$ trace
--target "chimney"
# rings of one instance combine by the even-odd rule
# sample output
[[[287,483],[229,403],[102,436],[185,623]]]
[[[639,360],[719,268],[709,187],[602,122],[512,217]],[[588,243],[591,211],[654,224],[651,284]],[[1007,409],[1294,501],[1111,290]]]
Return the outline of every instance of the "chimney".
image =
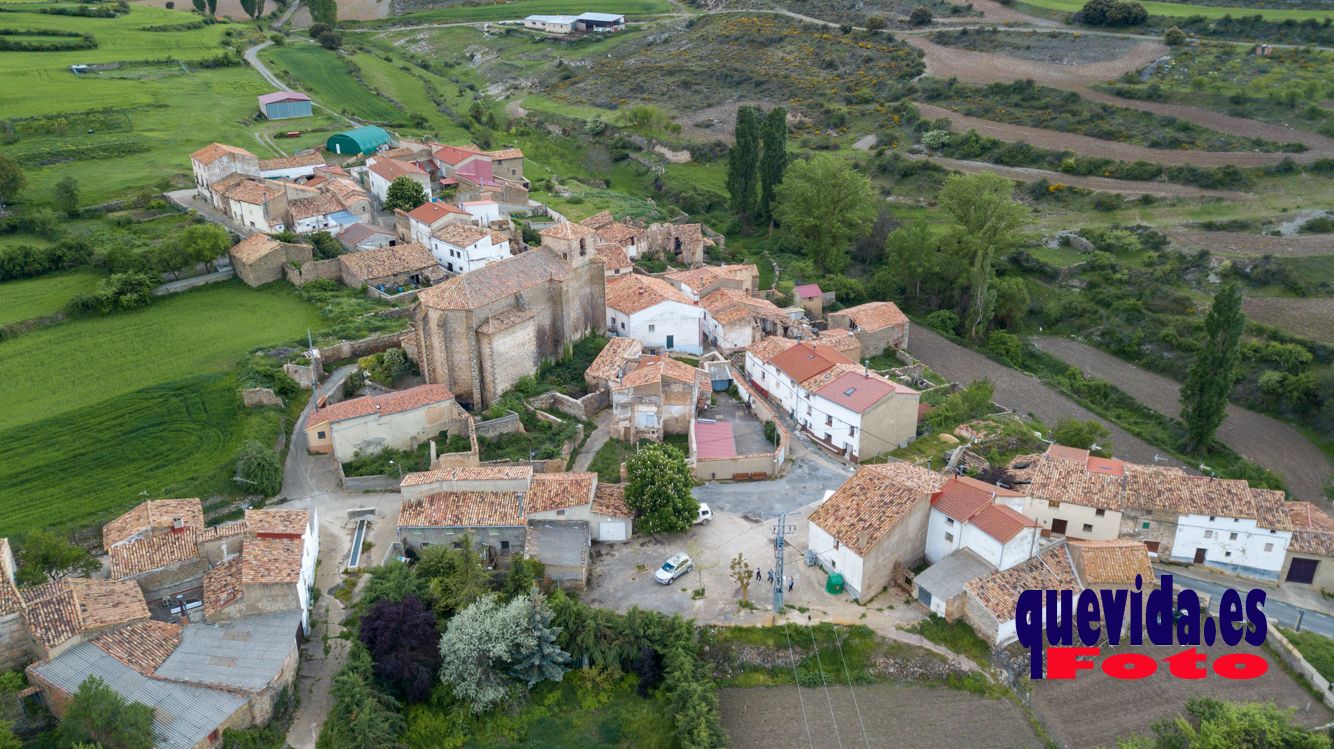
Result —
[[[524,509],[524,492],[518,491],[516,494],[516,499],[520,518],[526,517]]]
[[[172,523],[172,527],[176,530],[180,530],[184,528],[183,518],[179,517],[174,517]]]

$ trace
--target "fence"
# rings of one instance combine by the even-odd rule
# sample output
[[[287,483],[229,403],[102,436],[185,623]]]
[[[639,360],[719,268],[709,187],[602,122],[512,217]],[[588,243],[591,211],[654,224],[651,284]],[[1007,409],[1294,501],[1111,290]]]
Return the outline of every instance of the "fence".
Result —
[[[1314,689],[1320,693],[1322,701],[1329,707],[1334,708],[1334,694],[1331,690],[1331,683],[1319,673],[1275,626],[1267,628],[1266,637],[1266,643],[1272,646],[1272,650],[1278,654],[1289,666],[1310,682]]]

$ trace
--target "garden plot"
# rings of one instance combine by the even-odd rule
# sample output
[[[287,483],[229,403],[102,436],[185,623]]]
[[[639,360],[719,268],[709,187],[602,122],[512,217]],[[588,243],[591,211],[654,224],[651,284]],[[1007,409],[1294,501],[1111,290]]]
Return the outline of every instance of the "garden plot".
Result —
[[[1298,336],[1334,345],[1334,298],[1246,297],[1243,302],[1243,311],[1251,320],[1275,327]]]
[[[936,44],[978,52],[1001,54],[1019,59],[1059,65],[1076,65],[1107,62],[1121,58],[1141,44],[1141,40],[1104,35],[1026,31],[1007,31],[995,29],[963,28],[930,33],[927,38]]]

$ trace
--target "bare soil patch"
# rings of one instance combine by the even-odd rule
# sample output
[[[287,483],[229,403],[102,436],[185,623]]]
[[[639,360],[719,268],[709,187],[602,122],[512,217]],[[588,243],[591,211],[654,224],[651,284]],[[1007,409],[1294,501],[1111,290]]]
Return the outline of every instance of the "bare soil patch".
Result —
[[[1069,151],[1083,155],[1125,161],[1140,161],[1168,165],[1188,165],[1202,167],[1217,167],[1229,165],[1251,167],[1275,164],[1286,158],[1301,160],[1310,153],[1298,154],[1177,150],[1157,149],[1095,138],[1077,134],[982,119],[921,102],[914,102],[924,116],[931,119],[948,118],[959,132],[976,131],[981,135],[1007,142],[1023,142],[1041,148],[1060,151]]]
[[[1317,235],[1291,236],[1274,236],[1241,232],[1225,232],[1178,229],[1166,229],[1165,234],[1175,243],[1188,247],[1208,250],[1212,253],[1248,257],[1260,257],[1268,254],[1277,257],[1303,257],[1334,254],[1334,240],[1328,237]]]
[[[932,42],[956,49],[1003,54],[1014,58],[1050,64],[1071,65],[1106,62],[1123,57],[1140,44],[1140,40],[1123,37],[1025,30],[980,29],[975,27],[955,30],[944,30],[932,33],[928,37]]]
[[[1249,194],[1232,191],[1208,189],[1168,182],[1128,180],[1072,175],[1051,171],[1025,167],[1010,167],[983,162],[962,160],[939,157],[927,157],[908,155],[908,158],[927,159],[945,168],[968,174],[987,172],[996,173],[1016,181],[1029,182],[1041,179],[1080,188],[1129,196],[1152,195],[1160,197],[1215,198],[1231,201],[1245,201],[1254,199]]]
[[[885,683],[849,688],[846,683],[823,688],[773,687],[727,688],[721,690],[722,719],[729,734],[729,746],[739,749],[764,749],[847,746],[895,747],[899,749],[951,749],[974,745],[985,732],[985,745],[996,749],[1041,746],[1041,742],[1017,705],[1010,700],[989,699],[962,691],[907,684]]]
[[[1304,690],[1275,664],[1276,657],[1250,647],[1230,648],[1219,641],[1215,646],[1201,649],[1213,660],[1231,652],[1255,652],[1271,662],[1270,671],[1258,678],[1246,681],[1225,679],[1212,674],[1201,680],[1187,680],[1170,677],[1164,664],[1153,676],[1137,680],[1122,680],[1109,677],[1099,669],[1081,672],[1076,680],[1034,682],[1032,707],[1059,745],[1073,747],[1113,746],[1118,738],[1138,733],[1147,734],[1151,723],[1181,715],[1187,700],[1193,697],[1209,697],[1228,702],[1271,702],[1285,708],[1295,708],[1294,721],[1308,727],[1324,724],[1331,719],[1331,711]],[[1176,647],[1135,647],[1124,644],[1114,649],[1117,653],[1140,652],[1159,661],[1184,649]]]
[[[1217,433],[1218,439],[1233,449],[1283,477],[1289,488],[1298,498],[1313,499],[1321,496],[1323,484],[1332,471],[1323,453],[1297,430],[1271,417],[1234,405],[1229,405],[1226,418]],[[1175,417],[1179,412],[1179,383],[1163,375],[1145,370],[1104,351],[1071,339],[1044,336],[1033,339],[1039,348],[1077,367],[1088,375],[1107,380],[1146,406],[1168,416]],[[1333,321],[1326,317],[1326,329],[1330,328]],[[1333,305],[1326,312],[1334,313]]]
[[[1270,325],[1293,334],[1334,345],[1334,298],[1246,297],[1243,302],[1243,310],[1247,316],[1263,324]]]

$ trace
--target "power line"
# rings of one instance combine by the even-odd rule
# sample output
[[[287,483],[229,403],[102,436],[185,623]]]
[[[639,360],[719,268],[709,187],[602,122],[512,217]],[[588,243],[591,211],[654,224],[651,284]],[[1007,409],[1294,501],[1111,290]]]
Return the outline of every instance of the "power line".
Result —
[[[867,749],[872,749],[865,729],[863,717],[860,711],[853,684],[850,678],[850,672],[841,647],[841,641],[836,631],[835,633],[835,641],[845,673],[845,679],[847,680],[854,707],[858,717],[859,724]],[[808,619],[808,627],[810,626]]]
[[[810,747],[814,749],[814,745],[804,703],[804,699],[801,694],[801,688],[799,676],[797,671],[794,651],[790,635],[786,622],[783,627],[789,649],[790,661],[794,676],[794,681],[797,691],[806,733]]]
[[[831,720],[835,733],[838,746],[842,749],[841,735],[837,723],[837,718],[832,703],[832,699],[823,672],[822,661],[819,654],[818,645],[814,635],[813,628],[809,628],[809,620],[808,622],[808,632],[811,636],[814,654],[816,658],[821,681],[826,695],[827,702],[831,716]]]

